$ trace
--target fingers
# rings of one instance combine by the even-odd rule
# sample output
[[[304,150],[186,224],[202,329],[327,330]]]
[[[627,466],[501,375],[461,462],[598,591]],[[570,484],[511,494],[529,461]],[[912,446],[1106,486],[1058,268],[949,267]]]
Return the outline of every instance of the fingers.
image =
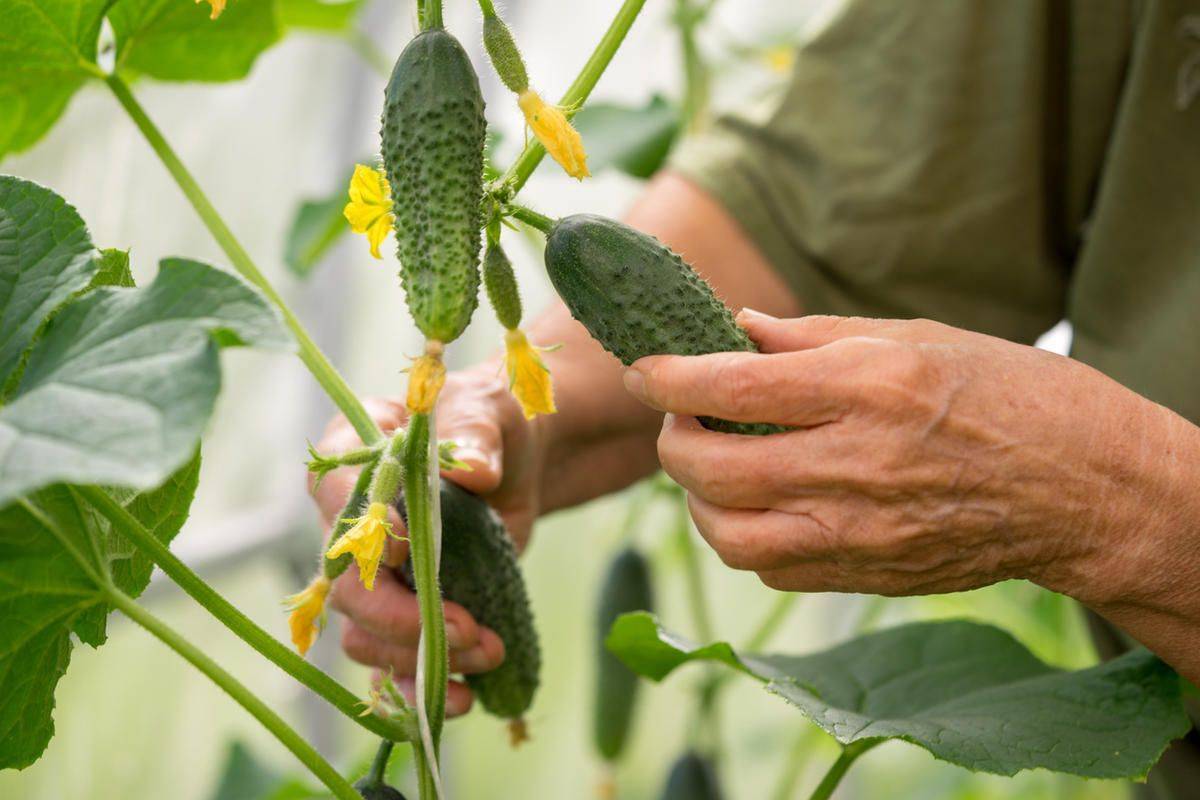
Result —
[[[834,372],[838,361],[822,351],[801,351],[777,354],[740,353],[717,353],[699,356],[651,356],[638,361],[625,372],[625,387],[637,398],[655,409],[687,416],[710,416],[741,422],[762,422],[808,427],[835,420],[842,414],[847,399]]]
[[[961,340],[962,331],[943,324],[923,319],[904,320],[824,315],[813,315],[789,319],[775,318],[750,309],[744,309],[737,315],[737,320],[764,353],[778,353],[822,347],[843,339],[855,337],[881,338],[918,343],[950,343]]]
[[[420,615],[416,597],[389,569],[381,569],[377,576],[374,591],[368,591],[361,585],[356,568],[352,566],[334,584],[329,600],[332,607],[344,614],[356,624],[376,636],[400,645],[415,646],[420,635]],[[482,630],[464,607],[452,602],[445,602],[445,613],[447,637],[450,649],[469,649],[481,643]]]
[[[450,680],[447,687],[446,712],[448,717],[461,716],[469,711],[473,702],[473,694],[467,686],[460,681]],[[415,679],[411,677],[399,677],[394,680],[396,686],[409,704],[415,704]],[[375,682],[377,686],[380,679],[377,672]]]
[[[718,506],[689,493],[688,500],[690,510],[698,531],[726,565],[734,569],[760,572],[787,568],[799,562],[826,559],[837,553],[838,537],[833,526],[815,513],[796,514],[770,510],[731,509]]]
[[[396,675],[407,676],[415,674],[419,648],[415,645],[402,645],[375,635],[352,621],[348,621],[342,632],[342,648],[351,659],[361,664],[393,670]],[[465,650],[450,650],[449,656],[450,672],[465,674],[476,674],[486,672],[496,668],[504,661],[504,646],[497,635],[486,630],[477,645]]]
[[[477,494],[486,494],[496,490],[501,483],[503,447],[502,431],[494,413],[474,396],[452,397],[447,398],[439,409],[438,422],[438,439],[453,441],[456,445],[453,457],[468,465],[469,469],[459,469],[443,472],[445,476],[464,488]]]

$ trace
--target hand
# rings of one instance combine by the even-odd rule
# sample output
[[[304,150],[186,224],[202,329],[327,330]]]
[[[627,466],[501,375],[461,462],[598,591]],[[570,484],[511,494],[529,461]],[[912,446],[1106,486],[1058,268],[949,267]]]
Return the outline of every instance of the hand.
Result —
[[[503,518],[519,550],[525,545],[538,510],[538,484],[539,462],[536,430],[525,421],[492,365],[484,365],[474,370],[449,375],[438,403],[438,438],[459,444],[454,456],[472,468],[447,472],[443,475],[485,498]],[[411,695],[421,621],[415,596],[391,568],[400,566],[407,556],[407,542],[391,539],[372,592],[363,589],[353,565],[335,582],[330,597],[331,606],[347,616],[342,635],[342,646],[353,661],[393,671],[400,689]],[[493,631],[478,625],[463,607],[447,601],[445,612],[451,672],[472,674],[497,668],[504,658],[503,643]],[[329,473],[314,494],[327,529],[341,511],[357,476],[357,469],[343,468]],[[332,420],[316,450],[322,453],[336,453],[362,445],[344,416]],[[369,399],[365,405],[382,429],[387,433],[407,423],[407,413],[401,399]],[[458,715],[470,710],[472,692],[460,681],[450,681],[447,697],[447,714]],[[394,532],[404,531],[398,515],[393,510],[391,517]]]
[[[1026,578],[1101,606],[1119,592],[1151,591],[1124,543],[1162,513],[1145,505],[1163,498],[1134,477],[1154,474],[1143,447],[1152,424],[1167,412],[1081,363],[1029,347],[929,322],[820,317],[780,320],[750,312],[740,317],[762,354],[728,353],[687,358],[659,356],[639,360],[626,374],[626,387],[650,406],[670,412],[657,444],[664,469],[687,490],[697,528],[729,567],[756,571],[765,584],[781,590],[863,592],[904,595],[966,590],[1010,578]],[[733,436],[703,430],[693,415],[795,426],[795,431],[764,437]]]

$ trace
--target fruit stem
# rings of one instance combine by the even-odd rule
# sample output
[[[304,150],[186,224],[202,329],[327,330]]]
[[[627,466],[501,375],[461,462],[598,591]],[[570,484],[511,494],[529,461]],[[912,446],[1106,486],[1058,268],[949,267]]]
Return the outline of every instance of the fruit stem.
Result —
[[[313,747],[253,692],[196,646],[117,588],[111,584],[104,588],[108,601],[132,620],[172,649],[204,674],[254,717],[306,766],[339,800],[361,800],[361,796]]]
[[[364,444],[370,445],[382,438],[382,433],[368,412],[334,367],[323,354],[283,299],[257,266],[226,224],[168,142],[122,79],[116,73],[105,75],[104,81],[150,145],[237,271],[264,294],[278,309],[297,342],[300,358],[324,390],[353,426]]]
[[[647,0],[625,0],[610,25],[576,78],[560,99],[559,104],[570,119],[582,107],[622,43]],[[546,155],[546,149],[535,139],[531,139],[512,166],[498,181],[499,185],[508,187],[511,197],[518,193]]]
[[[379,745],[366,778],[368,784],[375,787],[385,784],[387,766],[395,744],[389,740],[383,739]]]
[[[555,223],[554,220],[531,209],[525,206],[510,203],[506,205],[508,215],[521,221],[535,228],[545,234],[549,234]]]
[[[421,29],[424,31],[443,27],[442,0],[423,0],[422,6],[424,10],[420,20]]]
[[[322,697],[345,715],[376,735],[402,742],[407,739],[402,727],[376,715],[362,716],[362,702],[358,697],[320,669],[306,661],[258,626],[196,574],[104,490],[91,486],[80,486],[73,489],[112,524],[113,528],[153,561],[162,571],[199,604],[247,644],[296,680]]]

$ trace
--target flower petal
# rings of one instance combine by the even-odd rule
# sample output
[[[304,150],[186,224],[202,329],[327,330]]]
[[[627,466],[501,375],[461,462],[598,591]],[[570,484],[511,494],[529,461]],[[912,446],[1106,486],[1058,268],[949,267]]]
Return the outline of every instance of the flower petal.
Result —
[[[551,414],[556,413],[550,372],[538,353],[538,349],[532,346],[523,332],[518,329],[511,329],[505,335],[506,351],[504,362],[509,380],[510,390],[520,405],[527,420],[539,414]]]
[[[532,89],[527,89],[518,96],[518,103],[531,130],[547,151],[563,168],[571,176],[580,179],[589,176],[584,148],[581,137],[560,108],[548,104]]]

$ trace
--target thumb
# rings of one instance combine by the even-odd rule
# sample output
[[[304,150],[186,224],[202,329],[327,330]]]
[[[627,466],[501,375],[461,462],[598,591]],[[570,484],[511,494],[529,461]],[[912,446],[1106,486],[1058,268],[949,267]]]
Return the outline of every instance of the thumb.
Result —
[[[737,316],[737,320],[764,353],[781,353],[820,347],[843,338],[865,336],[880,336],[895,321],[856,317],[844,317],[828,315],[813,315],[789,319],[776,318],[751,309],[745,308]]]

